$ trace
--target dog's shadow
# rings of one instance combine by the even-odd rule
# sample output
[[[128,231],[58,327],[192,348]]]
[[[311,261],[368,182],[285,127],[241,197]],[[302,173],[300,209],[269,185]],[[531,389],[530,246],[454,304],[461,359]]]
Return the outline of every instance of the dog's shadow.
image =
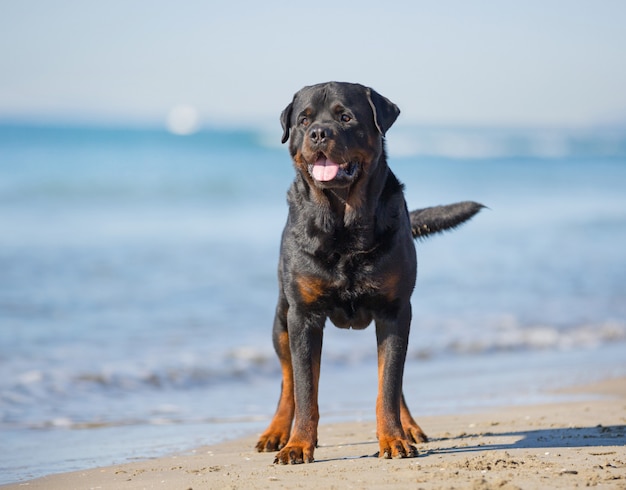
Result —
[[[479,451],[490,451],[524,449],[576,448],[622,446],[626,446],[626,425],[605,426],[599,425],[591,427],[555,428],[524,431],[498,432],[489,432],[473,434],[463,434],[456,436],[433,438],[427,443],[417,445],[420,458],[435,455],[458,453],[469,453]],[[355,455],[341,458],[324,459],[315,461],[324,462],[350,459],[378,457],[378,453],[359,456]],[[369,444],[377,444],[376,440],[358,443],[342,444],[340,446],[355,446]],[[498,442],[499,438],[515,439],[514,442]]]
[[[591,447],[622,446],[626,444],[626,425],[605,426],[599,425],[592,427],[555,428],[512,432],[489,432],[471,435],[463,435],[455,437],[435,439],[428,444],[434,446],[424,451],[422,455],[491,450],[530,449],[542,449],[572,447],[578,448]],[[436,447],[438,441],[462,441],[468,439],[475,443],[466,445],[462,443],[447,447]],[[498,443],[496,439],[505,438],[515,438],[515,442],[505,443]],[[488,442],[483,441],[488,438]]]

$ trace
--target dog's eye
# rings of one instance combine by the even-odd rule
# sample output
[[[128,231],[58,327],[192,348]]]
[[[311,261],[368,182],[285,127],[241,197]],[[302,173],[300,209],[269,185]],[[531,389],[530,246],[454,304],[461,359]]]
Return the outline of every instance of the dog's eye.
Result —
[[[307,126],[308,126],[310,121],[309,120],[307,117],[302,117],[300,120],[300,124],[306,127]]]
[[[341,119],[341,121],[346,123],[351,121],[353,119],[347,114],[342,114]]]

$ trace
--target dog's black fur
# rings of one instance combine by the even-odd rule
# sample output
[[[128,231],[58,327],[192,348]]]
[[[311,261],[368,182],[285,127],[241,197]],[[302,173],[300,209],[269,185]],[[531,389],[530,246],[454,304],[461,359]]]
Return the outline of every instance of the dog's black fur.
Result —
[[[387,165],[383,136],[400,114],[397,106],[373,90],[358,84],[331,82],[302,88],[282,113],[283,144],[287,139],[297,175],[288,193],[289,215],[282,237],[279,265],[279,296],[273,330],[273,341],[283,372],[282,390],[276,414],[257,444],[258,451],[279,451],[275,461],[283,464],[312,462],[319,418],[317,396],[323,328],[327,317],[339,328],[363,329],[375,320],[379,359],[378,394],[376,409],[380,457],[410,457],[418,454],[412,443],[428,440],[411,415],[402,395],[402,380],[411,320],[410,297],[415,284],[417,263],[413,239],[452,228],[469,219],[483,207],[472,201],[408,212],[403,194],[403,187]]]

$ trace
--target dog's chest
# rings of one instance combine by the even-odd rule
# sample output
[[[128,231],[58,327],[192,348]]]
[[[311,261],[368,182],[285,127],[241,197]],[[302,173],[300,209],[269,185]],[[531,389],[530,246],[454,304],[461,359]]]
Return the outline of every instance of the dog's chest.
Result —
[[[336,255],[320,262],[310,272],[297,276],[297,283],[300,300],[310,309],[324,313],[337,327],[359,329],[367,327],[378,311],[384,309],[395,300],[397,294],[396,277],[379,273],[375,260],[368,254],[364,253],[357,257]]]
[[[325,306],[328,316],[335,325],[341,328],[348,328],[361,329],[368,326],[380,303],[381,293],[381,285],[369,276],[352,272],[351,275],[346,276],[340,275],[334,284],[330,286],[326,296]]]
[[[289,281],[294,288],[287,286],[292,293],[291,298],[307,309],[325,314],[337,326],[343,328],[365,328],[379,312],[387,312],[396,302],[402,291],[402,285],[410,282],[403,276],[410,273],[410,267],[404,268],[401,264],[406,260],[398,239],[396,229],[377,230],[375,217],[350,226],[339,225],[336,221],[322,222],[316,219],[303,219],[301,214],[297,219],[292,220],[285,236],[284,252],[292,252],[284,255],[287,274],[294,282]]]

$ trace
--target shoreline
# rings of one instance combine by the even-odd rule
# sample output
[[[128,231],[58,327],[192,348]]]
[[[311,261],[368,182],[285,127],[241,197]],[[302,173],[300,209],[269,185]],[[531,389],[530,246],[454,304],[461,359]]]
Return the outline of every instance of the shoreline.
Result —
[[[254,451],[257,434],[196,449],[185,453],[74,472],[54,474],[33,480],[0,485],[2,489],[67,489],[110,488],[119,489],[174,488],[194,489],[205,488],[261,489],[266,488],[390,488],[402,485],[412,488],[462,488],[511,490],[521,488],[568,488],[600,485],[604,488],[626,488],[626,378],[614,378],[583,386],[559,390],[560,394],[589,396],[586,400],[493,409],[474,413],[416,417],[431,439],[429,443],[418,445],[418,458],[398,460],[380,460],[373,456],[378,450],[374,421],[321,424],[319,432],[320,443],[315,455],[316,463],[291,466],[273,465],[273,453],[258,453]]]

